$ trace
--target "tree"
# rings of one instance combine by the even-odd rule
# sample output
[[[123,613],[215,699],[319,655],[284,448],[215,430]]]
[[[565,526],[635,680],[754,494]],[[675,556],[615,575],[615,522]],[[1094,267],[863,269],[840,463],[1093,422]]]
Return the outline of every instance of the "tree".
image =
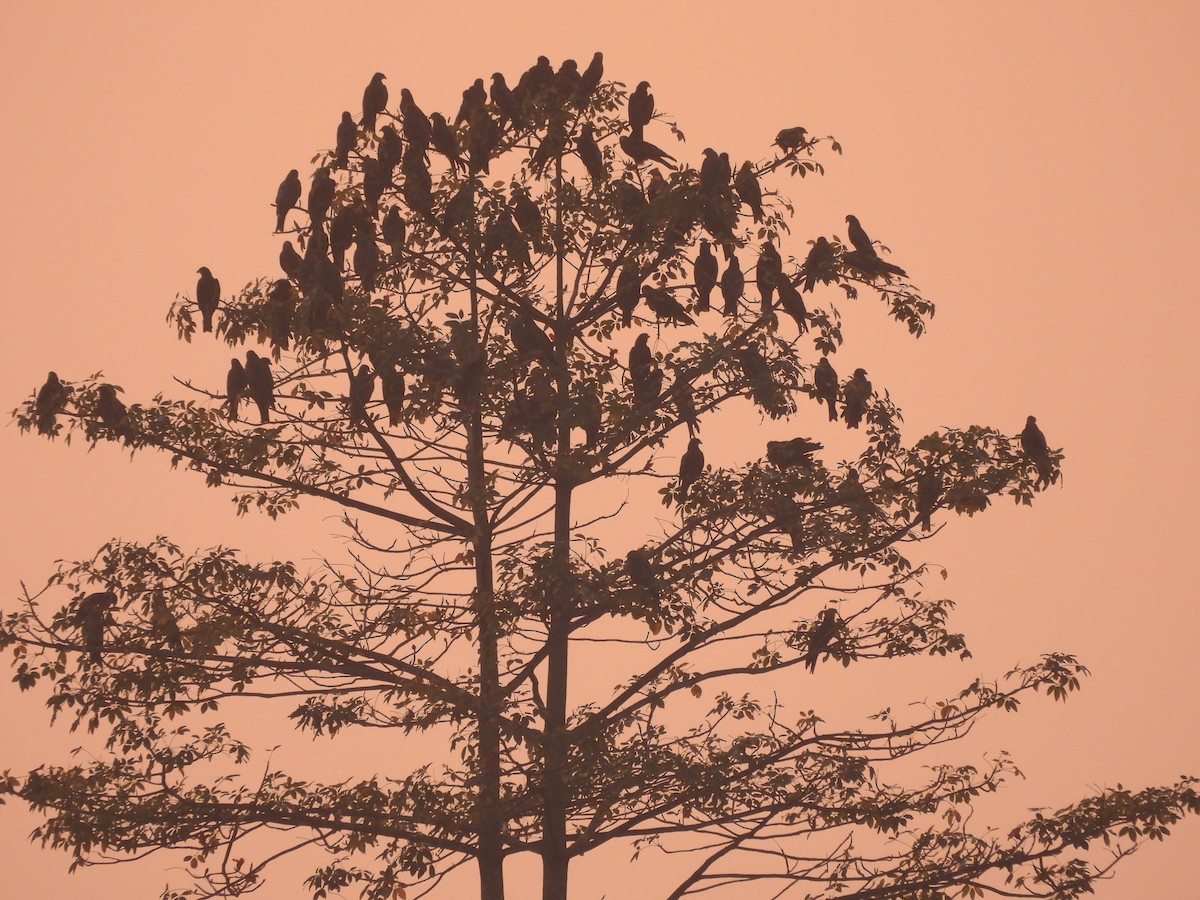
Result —
[[[737,164],[711,149],[689,167],[644,82],[631,95],[599,74],[600,56],[585,70],[541,60],[515,84],[471,85],[456,116],[426,116],[406,89],[391,105],[382,74],[372,78],[357,131],[342,127],[298,201],[290,172],[272,223],[286,233],[282,271],[225,296],[212,268],[170,314],[183,340],[193,339],[199,317],[238,352],[220,388],[127,406],[100,375],[73,381],[52,377],[15,415],[24,430],[157,451],[273,518],[311,500],[337,505],[354,550],[307,573],[291,562],[255,563],[222,546],[188,552],[168,539],[107,542],[92,559],[64,564],[2,624],[21,688],[48,690],[51,710],[106,736],[107,757],[70,766],[44,766],[3,786],[47,817],[36,836],[85,862],[173,847],[186,852],[196,883],[164,897],[235,896],[258,888],[270,861],[318,843],[330,853],[305,884],[316,898],[355,888],[366,898],[414,896],[473,859],[483,899],[504,897],[504,859],[520,852],[541,857],[545,900],[566,900],[570,860],[614,843],[692,852],[673,898],[725,885],[738,896],[795,885],[817,896],[940,897],[1003,890],[1019,896],[1077,897],[1118,859],[1200,805],[1191,779],[1134,794],[1118,787],[1000,834],[970,828],[972,799],[997,788],[1014,767],[1003,755],[987,767],[938,765],[927,778],[893,770],[920,751],[962,737],[987,710],[1013,710],[1034,691],[1065,699],[1087,671],[1071,655],[1051,654],[994,682],[977,681],[912,715],[882,711],[856,728],[828,728],[787,689],[811,673],[892,657],[969,653],[949,622],[953,604],[921,594],[929,568],[909,556],[952,513],[975,515],[1003,495],[1025,504],[1058,480],[1061,458],[1031,421],[1019,437],[981,426],[942,430],[904,444],[898,406],[859,369],[840,377],[832,362],[843,340],[837,302],[871,295],[916,337],[935,311],[853,215],[846,233],[790,242],[792,208],[774,188],[784,177],[818,175],[834,140],[788,126],[764,161]],[[434,758],[395,776],[323,783],[264,766],[222,716],[235,699],[287,703],[297,729],[338,738],[366,729],[439,736],[454,762]],[[829,420],[824,440],[859,447],[854,460],[838,462],[811,436],[749,443],[739,466],[706,466],[702,433],[746,403],[766,419]],[[599,642],[617,683],[610,692],[573,701],[579,657]],[[658,486],[673,524],[652,526],[637,497],[627,507],[597,490],[613,483]]]

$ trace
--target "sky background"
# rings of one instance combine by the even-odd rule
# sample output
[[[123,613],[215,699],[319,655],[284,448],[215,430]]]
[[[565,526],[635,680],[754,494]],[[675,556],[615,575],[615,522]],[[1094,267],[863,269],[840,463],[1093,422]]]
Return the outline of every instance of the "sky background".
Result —
[[[939,307],[928,336],[916,342],[868,301],[844,308],[847,345],[838,355],[840,372],[862,364],[904,409],[908,439],[940,426],[995,425],[1015,435],[1031,412],[1066,458],[1064,481],[1030,509],[1001,505],[974,519],[954,519],[923,556],[950,569],[945,586],[976,657],[868,665],[816,683],[829,698],[870,696],[870,709],[940,695],[1053,650],[1076,653],[1094,674],[1068,704],[1031,701],[1020,715],[992,717],[950,756],[965,762],[1007,748],[1027,776],[985,809],[1001,825],[1031,806],[1060,807],[1103,785],[1137,788],[1200,772],[1197,645],[1200,611],[1194,574],[1200,480],[1195,463],[1198,311],[1193,245],[1200,228],[1196,167],[1199,11],[1193,3],[997,4],[621,3],[497,3],[7,4],[0,36],[0,100],[7,130],[0,151],[9,199],[0,229],[7,350],[0,359],[0,408],[11,409],[55,370],[70,380],[101,370],[134,401],[161,391],[182,395],[171,375],[222,386],[229,348],[208,341],[180,345],[163,318],[177,292],[193,292],[198,266],[210,266],[227,292],[277,268],[271,204],[280,178],[331,145],[342,109],[357,110],[371,73],[386,72],[393,99],[408,85],[425,111],[453,112],[470,80],[501,70],[513,81],[539,54],[585,61],[603,49],[607,76],[632,85],[644,79],[689,140],[679,151],[694,164],[705,145],[728,150],[734,160],[763,157],[779,128],[796,124],[840,140],[846,155],[828,157],[825,179],[774,183],[796,202],[791,253],[819,234],[844,234],[843,216],[853,212]],[[156,458],[21,437],[12,425],[0,431],[5,532],[0,548],[0,589],[7,598],[43,580],[55,559],[88,556],[107,539],[169,535],[185,546],[225,542],[256,556],[312,560],[337,527],[330,510],[314,506],[276,526],[261,518],[235,519],[227,497]],[[9,891],[30,900],[85,894],[98,899],[155,895],[165,862],[66,874],[66,857],[27,844],[34,818],[11,805],[0,812],[0,852]],[[1200,855],[1200,822],[1126,861],[1099,900],[1185,896]],[[0,685],[0,767],[23,771],[45,760],[64,762],[80,737],[48,728],[40,700]],[[729,464],[762,451],[750,420],[706,433],[709,461]],[[582,868],[574,878],[579,900],[626,896]],[[296,884],[282,879],[258,896],[296,897]],[[262,746],[306,739],[263,733]],[[340,766],[355,755],[340,742],[332,752]],[[801,410],[802,428],[816,428],[815,410]]]

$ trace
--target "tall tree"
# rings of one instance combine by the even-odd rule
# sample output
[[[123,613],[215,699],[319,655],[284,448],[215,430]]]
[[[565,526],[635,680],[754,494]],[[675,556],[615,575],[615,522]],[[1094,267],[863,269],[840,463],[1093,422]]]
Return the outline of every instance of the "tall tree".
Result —
[[[967,656],[966,638],[950,629],[951,603],[921,593],[929,568],[911,556],[953,513],[975,515],[1003,495],[1025,504],[1058,480],[1062,455],[1047,442],[982,426],[940,430],[905,444],[891,395],[858,374],[840,384],[827,359],[844,345],[837,302],[867,294],[917,337],[935,309],[861,231],[791,242],[791,208],[777,193],[785,175],[823,174],[820,154],[838,143],[792,126],[770,156],[737,167],[712,149],[701,163],[655,145],[677,133],[642,86],[630,111],[621,84],[601,80],[599,54],[583,78],[571,60],[557,70],[544,58],[489,101],[475,84],[458,115],[428,119],[406,88],[397,108],[364,100],[364,117],[399,120],[377,139],[369,126],[319,159],[308,213],[276,272],[215,305],[198,296],[171,309],[180,337],[191,341],[199,312],[231,347],[255,346],[234,386],[125,406],[109,382],[52,378],[15,415],[22,429],[167,452],[175,464],[231,491],[239,514],[258,508],[274,518],[308,501],[338,507],[354,551],[307,573],[290,561],[255,563],[222,546],[188,552],[168,539],[107,542],[91,559],[65,564],[4,620],[0,646],[13,646],[18,685],[48,691],[51,710],[106,736],[107,755],[69,766],[46,765],[0,784],[46,817],[36,836],[87,863],[173,847],[186,852],[194,882],[164,898],[235,896],[257,889],[271,860],[316,845],[329,852],[305,883],[315,898],[353,889],[374,900],[434,893],[448,871],[473,860],[483,900],[505,897],[504,859],[525,852],[541,857],[543,900],[567,900],[570,861],[612,843],[690,851],[672,899],[723,887],[727,896],[776,895],[794,886],[814,897],[1077,896],[1138,844],[1200,806],[1192,780],[1136,793],[1109,790],[1001,833],[973,830],[970,805],[1014,769],[1004,756],[987,766],[942,764],[915,780],[906,758],[963,736],[990,709],[1014,710],[1034,691],[1065,699],[1087,670],[1062,653],[902,715],[887,708],[857,726],[828,727],[809,704],[832,668],[920,654]],[[341,739],[366,728],[392,734],[405,772],[322,783],[262,762],[221,715],[236,700],[287,703],[296,729]],[[718,466],[700,450],[700,432],[745,413],[726,408],[741,402],[828,440],[743,441],[744,459]],[[693,260],[710,240],[731,270],[758,282],[760,303],[730,289],[720,312],[697,300]],[[601,644],[611,678],[599,693],[578,672],[582,651]],[[403,758],[418,731],[442,737],[443,756]],[[605,501],[610,483],[647,486],[628,506]],[[235,415],[243,391],[259,408],[258,424]],[[818,455],[839,432],[853,459]],[[672,524],[645,510],[656,485]],[[832,416],[840,397],[854,433]]]

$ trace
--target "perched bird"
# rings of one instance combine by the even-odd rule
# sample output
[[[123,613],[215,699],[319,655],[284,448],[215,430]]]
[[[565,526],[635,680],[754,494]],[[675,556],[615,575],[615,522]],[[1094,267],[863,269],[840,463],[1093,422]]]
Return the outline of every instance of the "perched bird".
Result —
[[[564,60],[554,78],[553,89],[560,103],[574,103],[581,79],[577,61],[573,59]]]
[[[369,294],[376,290],[376,276],[379,266],[379,250],[373,228],[361,223],[356,233],[355,249],[352,262],[355,274],[359,277],[361,288]]]
[[[295,249],[291,241],[285,241],[281,249],[279,257],[279,262],[281,270],[290,278],[294,279],[299,276],[303,263],[303,259]]]
[[[799,437],[786,441],[768,441],[767,446],[767,458],[770,463],[780,469],[799,467],[809,468],[815,465],[811,455],[816,451],[824,448],[822,444],[803,437]]]
[[[386,77],[383,73],[376,72],[363,92],[361,125],[369,132],[374,130],[375,125],[378,114],[385,112],[388,99],[388,89],[383,83]]]
[[[277,221],[276,232],[283,232],[285,225],[287,212],[297,205],[302,195],[302,186],[297,169],[291,169],[278,187],[274,205],[277,213]]]
[[[83,641],[89,652],[89,660],[93,663],[101,663],[104,646],[104,632],[109,612],[118,600],[116,594],[110,591],[90,593],[80,600],[75,615],[75,624],[80,630]]]
[[[246,372],[240,360],[233,358],[227,376],[227,415],[230,420],[236,421],[238,417],[238,411],[242,397],[248,388],[248,382]]]
[[[509,333],[514,347],[522,358],[540,360],[544,365],[557,366],[553,340],[538,326],[531,312],[524,307],[520,307],[516,316],[509,321]]]
[[[492,101],[499,110],[504,118],[514,123],[520,121],[520,112],[518,104],[502,73],[493,73],[489,94]]]
[[[859,473],[854,469],[850,469],[838,487],[835,494],[837,501],[842,505],[850,509],[857,519],[861,529],[865,529],[869,526],[871,518],[880,514],[866,489],[861,483]]]
[[[1035,465],[1038,473],[1037,486],[1042,487],[1047,486],[1057,480],[1055,475],[1053,462],[1047,440],[1037,424],[1035,416],[1029,416],[1025,426],[1020,435],[1020,442],[1024,457]]]
[[[246,360],[244,368],[248,394],[258,407],[261,424],[268,424],[270,416],[270,412],[275,404],[274,384],[269,362],[250,349],[246,354]]]
[[[644,140],[636,135],[622,135],[619,140],[619,144],[622,150],[639,166],[647,162],[657,162],[669,168],[676,168],[672,164],[676,159],[657,146]]]
[[[488,97],[482,78],[478,78],[462,94],[462,102],[454,121],[455,126],[469,121],[475,113],[486,105]]]
[[[700,445],[702,440],[692,436],[687,449],[681,458],[679,473],[679,480],[678,495],[681,503],[686,499],[689,488],[702,474],[705,463],[704,455]]]
[[[628,263],[622,267],[618,277],[613,296],[617,306],[622,311],[622,324],[628,328],[632,323],[632,316],[638,305],[641,294],[641,279],[639,268],[636,263]]]
[[[343,169],[347,168],[349,153],[357,146],[358,130],[358,125],[349,111],[343,111],[339,124],[336,131],[335,156],[334,167]]]
[[[848,224],[848,237],[855,249],[866,256],[876,256],[877,254],[872,242],[856,217],[852,215],[846,215],[845,220]]]
[[[431,142],[434,149],[447,158],[451,165],[452,171],[466,170],[466,163],[462,160],[460,144],[454,130],[440,113],[436,112],[431,115],[432,122],[430,136]],[[482,79],[478,83],[482,92]]]
[[[782,280],[782,259],[773,244],[769,242],[764,242],[761,247],[756,269],[756,282],[760,293],[762,310],[765,314],[772,309],[774,295]]]
[[[308,213],[311,221],[315,227],[324,221],[331,207],[336,191],[336,184],[328,169],[320,166],[313,174],[308,196]]]
[[[724,299],[724,306],[723,313],[727,316],[736,316],[738,311],[738,303],[744,292],[745,280],[738,259],[735,255],[729,258],[728,267],[721,277],[720,284],[721,292]]]
[[[273,282],[267,293],[267,306],[266,323],[269,337],[272,343],[279,351],[288,350],[295,305],[295,296],[290,282],[286,279],[279,279]]]
[[[709,198],[723,196],[728,191],[732,174],[728,167],[728,156],[719,155],[711,148],[705,148],[699,174],[701,193]]]
[[[381,384],[383,399],[389,413],[389,423],[393,428],[401,422],[406,386],[404,374],[392,368],[380,368],[378,372]]]
[[[625,567],[631,582],[651,596],[656,596],[660,589],[657,571],[651,560],[651,555],[648,551],[641,549],[633,549],[626,554]]]
[[[565,117],[554,113],[549,120],[545,134],[530,159],[530,171],[540,178],[544,176],[551,163],[561,158],[566,149],[567,133]]]
[[[650,388],[654,379],[653,374],[657,369],[653,354],[648,345],[649,333],[643,333],[638,336],[628,355],[628,367],[635,395],[640,400],[643,396],[650,396]],[[655,399],[661,394],[661,389],[650,398]],[[658,380],[661,386],[661,372]]]
[[[845,252],[842,257],[843,263],[871,279],[882,277],[890,281],[892,276],[903,277],[907,275],[905,270],[873,254],[867,254],[859,250],[851,250]]]
[[[700,429],[697,409],[695,404],[694,391],[686,374],[681,372],[676,367],[672,393],[679,420],[686,424],[690,437],[695,437]]]
[[[755,223],[763,221],[762,191],[750,161],[745,161],[738,170],[734,179],[734,188],[739,198],[751,208]]]
[[[389,177],[400,163],[403,157],[403,143],[399,133],[392,124],[386,124],[381,129],[376,156],[379,166],[383,168]]]
[[[683,325],[689,325],[694,324],[694,320],[683,306],[664,288],[646,285],[642,287],[641,292],[645,298],[647,306],[653,311],[658,319]]]
[[[402,118],[402,126],[405,138],[409,141],[409,152],[419,152],[423,154],[429,147],[431,132],[431,126],[428,118],[415,102],[409,89],[403,88],[401,92],[400,110]]]
[[[547,56],[539,56],[536,63],[522,75],[514,92],[518,103],[523,106],[536,102],[541,99],[541,95],[553,84],[555,72]]]
[[[931,515],[938,507],[944,486],[942,473],[930,461],[917,480],[917,520],[921,525],[923,532],[929,532],[931,528]]]
[[[358,372],[351,375],[348,402],[349,415],[351,424],[363,424],[368,420],[367,405],[371,400],[375,389],[376,375],[367,364],[361,364]]]
[[[576,86],[574,101],[576,106],[582,107],[587,103],[599,85],[603,75],[603,53],[596,50],[588,66],[582,73]]]
[[[808,329],[808,313],[801,294],[794,285],[790,278],[781,276],[777,285],[779,294],[780,306],[797,324],[799,334],[803,335]]]
[[[861,368],[857,368],[843,389],[843,410],[842,414],[849,428],[855,429],[859,428],[862,418],[865,414],[873,389],[865,370]]]
[[[184,647],[181,631],[177,620],[168,608],[164,599],[156,596],[152,600],[149,624],[154,633],[167,645],[177,651],[182,651]]]
[[[207,267],[200,267],[197,271],[199,275],[196,291],[196,301],[202,315],[203,332],[213,332],[213,317],[220,303],[220,284]]]
[[[335,213],[330,221],[329,230],[329,243],[334,263],[339,271],[343,271],[345,266],[345,255],[354,242],[354,237],[357,221],[360,215],[358,210],[352,206],[344,206]]]
[[[573,424],[584,430],[588,446],[594,446],[601,441],[603,434],[603,406],[600,396],[592,390],[584,389],[574,404],[573,413]]]
[[[634,399],[641,406],[656,409],[663,392],[665,377],[664,372],[655,364],[640,377],[633,380]]]
[[[653,95],[649,93],[650,84],[643,80],[637,86],[634,92],[629,96],[628,105],[628,115],[631,131],[640,138],[645,125],[649,123],[653,116],[655,105]]]
[[[817,662],[821,654],[827,651],[830,645],[841,629],[841,625],[837,612],[831,608],[825,608],[819,615],[817,620],[808,637],[808,651],[805,657],[805,664],[810,672],[815,672]]]
[[[592,122],[584,122],[575,143],[576,150],[588,173],[594,183],[601,183],[607,180],[607,174],[603,161],[603,156],[594,136]]]
[[[543,242],[544,228],[544,222],[541,210],[537,203],[533,201],[526,189],[518,189],[513,191],[512,200],[512,207],[513,219],[521,232],[535,248],[540,248]]]
[[[381,233],[384,240],[389,246],[394,259],[398,259],[402,252],[406,241],[407,231],[407,224],[401,215],[398,208],[393,206],[386,213],[381,224]]]
[[[483,173],[490,174],[490,156],[500,143],[500,133],[498,125],[486,110],[480,109],[471,120],[468,136],[469,164],[471,174]]]
[[[698,311],[704,312],[710,310],[710,296],[717,283],[718,261],[712,251],[710,242],[703,238],[700,242],[699,252],[694,262],[693,269]]]
[[[836,372],[826,357],[822,357],[815,369],[813,377],[816,397],[820,401],[827,402],[829,407],[829,421],[836,421],[838,417],[836,405],[839,392],[839,380]]]
[[[116,395],[116,388],[108,384],[102,384],[97,389],[98,395],[96,411],[102,422],[114,436],[121,436],[127,444],[132,438],[134,433],[132,423],[129,418],[126,406]]]
[[[797,126],[783,129],[776,136],[775,144],[786,152],[791,152],[801,148],[804,145],[807,132],[805,128]]]
[[[835,259],[835,252],[833,246],[825,237],[821,236],[817,238],[807,256],[803,267],[804,277],[804,292],[812,292],[817,280],[827,284],[835,280],[837,276],[834,265]]]
[[[56,415],[63,410],[69,396],[69,391],[62,383],[54,371],[50,371],[46,381],[37,392],[34,406],[36,427],[39,433],[44,435],[53,433],[56,425]]]

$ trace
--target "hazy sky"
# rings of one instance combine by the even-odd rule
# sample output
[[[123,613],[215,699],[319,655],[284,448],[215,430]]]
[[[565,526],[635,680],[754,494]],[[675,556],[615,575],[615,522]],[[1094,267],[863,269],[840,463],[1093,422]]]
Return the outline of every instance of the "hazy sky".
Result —
[[[652,82],[659,107],[682,125],[688,158],[713,144],[737,159],[763,157],[778,128],[799,124],[842,141],[824,179],[787,186],[797,208],[791,252],[818,234],[842,233],[844,214],[854,212],[939,307],[928,337],[916,342],[866,302],[846,310],[845,372],[862,363],[905,411],[907,438],[937,427],[989,423],[1016,433],[1033,412],[1054,447],[1066,447],[1065,479],[1031,510],[1002,505],[975,519],[954,519],[924,557],[950,568],[944,591],[960,603],[956,624],[970,639],[975,659],[912,663],[898,704],[944,692],[1055,650],[1077,653],[1094,675],[1067,705],[1031,701],[1020,715],[993,717],[952,755],[966,762],[1007,748],[1027,775],[994,807],[998,821],[1035,804],[1056,809],[1099,786],[1141,787],[1200,772],[1197,643],[1200,604],[1191,567],[1198,542],[1197,307],[1193,245],[1200,230],[1196,169],[1199,13],[1193,3],[1002,4],[621,3],[394,3],[8,4],[0,37],[5,138],[0,147],[10,199],[0,229],[7,349],[0,361],[0,408],[11,409],[54,369],[68,379],[102,370],[134,400],[175,387],[171,374],[222,385],[229,349],[207,342],[179,345],[163,318],[176,292],[192,292],[198,266],[211,266],[228,291],[277,268],[271,202],[281,176],[331,145],[342,109],[356,110],[370,73],[385,71],[394,98],[408,85],[426,110],[452,111],[469,81],[497,70],[516,75],[543,52],[556,62],[604,50],[608,78]],[[186,546],[225,542],[255,555],[306,559],[336,526],[320,508],[282,524],[233,517],[228,498],[154,459],[21,437],[13,426],[2,431],[6,535],[0,550],[0,587],[8,598],[45,577],[54,559],[88,555],[111,536],[142,539],[166,533]],[[163,881],[155,862],[65,876],[66,859],[26,843],[33,819],[10,805],[0,812],[0,847],[8,889],[27,900],[86,894],[98,899],[150,895]],[[1200,826],[1191,821],[1165,844],[1146,848],[1096,893],[1103,900],[1175,897],[1194,881]],[[48,729],[39,701],[4,687],[0,766],[24,771],[46,758],[64,762],[77,737]],[[876,690],[898,670],[871,666],[847,676],[856,691]],[[705,443],[714,462],[746,457],[733,439]],[[604,894],[599,880],[575,883],[581,900]],[[259,897],[296,897],[295,885],[280,881]]]

